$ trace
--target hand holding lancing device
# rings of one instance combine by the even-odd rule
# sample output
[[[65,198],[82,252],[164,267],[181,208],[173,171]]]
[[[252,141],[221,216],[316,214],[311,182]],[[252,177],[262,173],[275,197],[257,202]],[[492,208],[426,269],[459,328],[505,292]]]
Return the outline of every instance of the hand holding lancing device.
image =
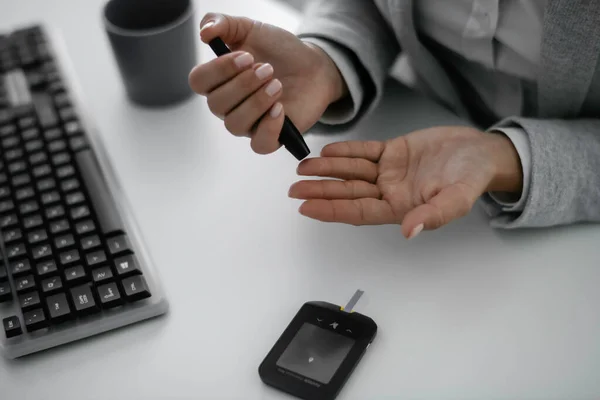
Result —
[[[356,141],[333,143],[323,149],[320,157],[305,159],[298,166],[298,175],[323,177],[323,180],[305,180],[295,183],[289,190],[289,197],[305,200],[300,209],[301,214],[321,221],[356,225],[402,224],[403,235],[411,239],[423,230],[436,229],[468,213],[478,198],[487,191],[521,192],[522,172],[518,155],[509,139],[500,134],[486,133],[466,126],[426,128],[388,141]],[[197,66],[190,74],[190,85],[197,93],[207,96],[208,104],[214,114],[224,119],[226,128],[234,135],[251,137],[251,149],[260,154],[272,153],[279,148],[278,137],[283,121],[284,110],[303,133],[318,120],[329,105],[346,95],[347,89],[337,68],[323,51],[302,42],[291,33],[279,28],[247,19],[208,13],[202,21],[201,40],[206,43],[219,35],[231,49],[231,53]]]

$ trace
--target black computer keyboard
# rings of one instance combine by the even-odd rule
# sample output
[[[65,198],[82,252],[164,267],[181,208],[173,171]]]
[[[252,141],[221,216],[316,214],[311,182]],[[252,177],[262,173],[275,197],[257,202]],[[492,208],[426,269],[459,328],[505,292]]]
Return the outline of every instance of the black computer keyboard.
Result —
[[[0,260],[0,318],[2,322],[0,347],[7,357],[14,358],[80,339],[165,313],[167,304],[146,250],[134,224],[101,143],[83,109],[82,99],[68,66],[67,55],[60,46],[59,37],[37,25],[0,35],[0,231],[2,256]]]

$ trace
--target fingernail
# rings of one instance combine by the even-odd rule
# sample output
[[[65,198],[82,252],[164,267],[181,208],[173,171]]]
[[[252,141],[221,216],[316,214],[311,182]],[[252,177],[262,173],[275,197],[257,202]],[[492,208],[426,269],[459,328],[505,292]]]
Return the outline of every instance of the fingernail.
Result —
[[[240,68],[244,68],[252,64],[254,60],[253,61],[253,56],[249,53],[243,53],[243,54],[235,58],[234,61],[237,67]]]
[[[415,237],[419,234],[421,233],[421,232],[424,228],[424,224],[422,223],[420,224],[414,228],[410,234],[408,239],[411,239]]]
[[[214,25],[216,23],[213,21],[208,21],[207,23],[203,25],[200,31],[201,32],[207,28],[208,28]]]
[[[273,118],[277,118],[281,113],[283,107],[281,103],[280,104],[279,102],[274,105],[273,106],[270,111],[270,116]]]
[[[269,64],[265,64],[256,69],[255,73],[257,77],[261,80],[265,79],[270,76],[273,72],[273,67]]]
[[[265,92],[270,96],[272,96],[279,92],[282,87],[282,85],[280,81],[276,79],[275,79],[269,83],[265,89]]]

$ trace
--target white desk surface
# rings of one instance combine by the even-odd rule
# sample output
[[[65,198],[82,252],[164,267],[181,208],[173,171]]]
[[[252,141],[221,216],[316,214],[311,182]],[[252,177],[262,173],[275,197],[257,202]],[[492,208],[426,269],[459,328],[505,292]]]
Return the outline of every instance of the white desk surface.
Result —
[[[0,0],[0,27],[6,28],[37,20],[59,26],[86,97],[165,284],[172,309],[166,317],[13,362],[0,360],[0,399],[44,399],[285,399],[290,398],[262,384],[257,373],[258,365],[302,303],[313,299],[344,303],[358,287],[366,291],[356,310],[375,318],[380,333],[338,398],[343,399],[469,399],[478,400],[521,399],[590,399],[600,397],[600,227],[586,226],[523,232],[501,232],[491,229],[483,212],[477,208],[468,217],[435,233],[425,233],[410,243],[402,238],[399,226],[361,227],[325,224],[306,219],[297,213],[298,202],[287,198],[288,187],[297,179],[294,159],[284,150],[268,157],[252,154],[247,142],[229,135],[199,97],[172,109],[160,111],[138,109],[127,102],[100,22],[101,0]],[[307,138],[314,155],[329,141],[349,138],[386,137],[433,124],[458,123],[455,118],[398,87],[392,90],[376,116],[342,136]],[[250,16],[294,30],[300,18],[294,10],[278,4],[255,0],[198,1],[198,17],[211,10]],[[198,45],[202,59],[213,57],[208,46]]]

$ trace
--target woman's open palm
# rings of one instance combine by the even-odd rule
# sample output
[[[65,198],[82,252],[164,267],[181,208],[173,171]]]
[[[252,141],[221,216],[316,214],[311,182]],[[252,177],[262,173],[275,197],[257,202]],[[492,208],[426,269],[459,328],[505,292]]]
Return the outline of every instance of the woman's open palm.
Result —
[[[493,164],[490,160],[490,146],[486,134],[472,128],[460,127],[438,127],[415,132],[387,141],[348,141],[331,144],[324,147],[320,157],[304,160],[298,167],[298,175],[326,177],[322,180],[301,180],[290,187],[290,197],[306,200],[299,209],[302,215],[322,221],[357,225],[401,224],[403,233],[407,237],[415,236],[423,229],[435,229],[468,213],[480,195],[486,191],[495,173]]]

